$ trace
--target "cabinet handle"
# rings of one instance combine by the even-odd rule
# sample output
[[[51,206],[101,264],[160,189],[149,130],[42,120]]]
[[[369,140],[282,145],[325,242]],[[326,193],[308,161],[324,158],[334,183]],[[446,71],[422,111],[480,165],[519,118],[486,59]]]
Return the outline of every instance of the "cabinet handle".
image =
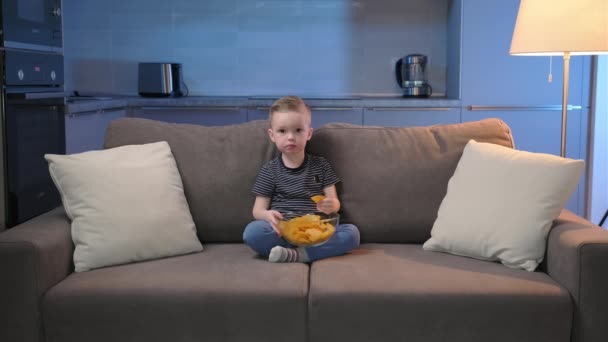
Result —
[[[56,92],[30,92],[32,93],[25,92],[7,93],[5,97],[13,99],[32,100],[53,99],[65,99],[65,92],[60,91]]]
[[[226,111],[230,111],[239,110],[239,107],[224,106],[220,107],[204,106],[205,107],[191,106],[162,106],[150,107],[146,106],[144,107],[135,107],[133,108],[144,110],[186,110],[190,111],[199,110],[211,110]]]
[[[452,109],[453,108],[447,107],[374,107],[370,108],[367,108],[367,110],[372,111],[448,111]]]
[[[311,107],[311,110],[324,111],[328,111],[332,110],[343,111],[352,110],[355,108],[351,107]]]
[[[503,111],[507,110],[510,111],[545,111],[549,110],[562,111],[562,105],[532,106],[479,106],[473,105],[471,106],[467,106],[467,109],[471,111]],[[566,110],[582,109],[582,106],[568,105]]]
[[[104,108],[94,110],[78,112],[68,113],[67,115],[70,117],[75,117],[81,115],[82,115],[103,114],[110,111],[117,110],[122,110],[126,108],[124,107],[112,107],[108,108],[104,107]]]
[[[344,110],[352,110],[355,108],[351,107],[311,107],[311,110],[325,111],[334,110],[339,110],[337,111]],[[258,110],[262,110],[267,111],[271,108],[269,107],[257,107],[254,109]]]

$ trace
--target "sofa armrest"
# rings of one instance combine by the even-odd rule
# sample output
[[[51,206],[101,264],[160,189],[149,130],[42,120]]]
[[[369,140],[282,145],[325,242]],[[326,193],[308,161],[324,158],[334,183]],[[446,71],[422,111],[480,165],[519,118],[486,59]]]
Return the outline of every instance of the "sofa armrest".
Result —
[[[51,287],[65,278],[73,269],[72,263],[73,245],[71,238],[70,223],[62,207],[60,207],[17,226],[0,233],[0,341],[9,342],[34,342],[43,341],[41,311],[42,295]]]
[[[604,322],[608,314],[608,231],[568,211],[564,210],[555,222],[549,234],[547,246],[547,273],[570,292],[574,305],[574,312],[571,341],[576,342],[608,341],[608,326]]]

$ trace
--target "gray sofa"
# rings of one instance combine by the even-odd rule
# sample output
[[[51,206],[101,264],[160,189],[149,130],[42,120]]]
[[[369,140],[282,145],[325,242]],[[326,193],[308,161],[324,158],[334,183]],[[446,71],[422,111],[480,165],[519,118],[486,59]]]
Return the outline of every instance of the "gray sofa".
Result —
[[[556,221],[548,237],[546,259],[536,273],[512,269],[501,264],[423,250],[421,245],[428,237],[447,185],[468,139],[508,146],[513,145],[508,126],[496,119],[454,125],[408,128],[363,127],[344,124],[331,124],[315,130],[308,151],[328,158],[343,181],[337,186],[342,203],[342,221],[355,223],[361,231],[361,247],[350,254],[306,264],[273,264],[255,256],[242,242],[243,227],[250,221],[253,198],[250,189],[261,165],[275,155],[275,148],[266,135],[266,121],[220,127],[170,124],[141,119],[126,118],[112,122],[106,134],[106,148],[168,140],[183,179],[185,192],[204,252],[105,268],[79,273],[73,271],[70,223],[61,207],[0,234],[0,342],[191,341],[274,341],[307,342],[408,341],[608,342],[608,232],[565,210]]]

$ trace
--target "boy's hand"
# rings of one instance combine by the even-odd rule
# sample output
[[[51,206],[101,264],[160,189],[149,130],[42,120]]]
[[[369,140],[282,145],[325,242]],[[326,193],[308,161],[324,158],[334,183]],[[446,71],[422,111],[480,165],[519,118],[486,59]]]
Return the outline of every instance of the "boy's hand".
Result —
[[[340,206],[340,204],[337,198],[331,197],[325,197],[325,198],[318,202],[317,205],[317,210],[318,210],[326,214],[330,214],[338,211]]]
[[[279,221],[283,219],[283,217],[281,213],[275,210],[267,210],[265,213],[265,220],[270,223],[271,226],[278,236],[281,236],[281,233],[278,227]]]

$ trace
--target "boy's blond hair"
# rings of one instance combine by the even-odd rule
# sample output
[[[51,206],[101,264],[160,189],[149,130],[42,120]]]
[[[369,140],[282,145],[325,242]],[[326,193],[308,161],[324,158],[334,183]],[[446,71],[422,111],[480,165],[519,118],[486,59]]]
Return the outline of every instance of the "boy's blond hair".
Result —
[[[310,109],[308,105],[304,101],[304,100],[297,96],[285,96],[275,101],[270,108],[269,113],[269,122],[271,122],[274,112],[287,112],[289,111],[294,112],[302,112],[310,115]]]

